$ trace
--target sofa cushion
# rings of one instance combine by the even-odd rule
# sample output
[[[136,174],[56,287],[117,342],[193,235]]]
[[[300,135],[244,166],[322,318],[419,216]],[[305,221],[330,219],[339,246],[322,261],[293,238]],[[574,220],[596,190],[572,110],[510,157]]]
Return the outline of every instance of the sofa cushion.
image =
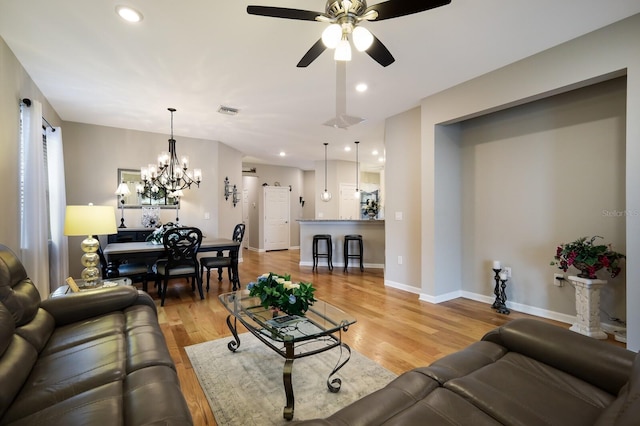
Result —
[[[0,301],[12,315],[15,325],[18,326],[24,325],[32,320],[39,308],[40,302],[40,295],[36,288],[28,277],[24,267],[18,259],[10,250],[6,250],[4,246],[0,246]]]
[[[475,342],[463,350],[448,355],[434,362],[428,367],[419,368],[420,371],[442,384],[452,379],[464,376],[485,366],[491,364],[504,356],[508,352],[505,348],[495,343],[482,341]]]
[[[403,426],[446,425],[459,426],[463,425],[484,426],[498,426],[503,425],[458,395],[444,388],[437,388],[410,407],[384,422],[384,426]]]
[[[614,396],[573,376],[515,352],[510,352],[497,361],[465,376],[446,382],[444,387],[458,394],[502,423],[512,425],[554,425],[563,426],[592,425],[605,407],[614,400]]]
[[[333,424],[363,425],[370,424],[381,424],[390,418],[414,405],[439,386],[437,382],[420,372],[413,370],[399,376],[382,389],[372,393],[350,405],[348,409],[340,410],[327,419]]]
[[[140,375],[147,377],[144,385],[153,388],[158,380],[149,374],[149,367],[159,366],[169,369],[175,382],[171,388],[171,392],[180,392],[175,375],[174,366],[163,335],[158,325],[155,311],[145,305],[134,305],[122,311],[118,311],[56,328],[48,343],[42,351],[23,387],[5,416],[4,421],[16,421],[31,414],[35,411],[46,410],[57,405],[62,401],[110,383],[117,382],[121,388],[124,382],[131,379],[126,375],[142,370],[148,371]],[[101,409],[111,409],[109,404],[100,404]],[[149,407],[157,408],[150,400]],[[182,396],[176,401],[181,404]],[[168,382],[165,378],[159,382]]]
[[[621,390],[615,401],[608,407],[603,412],[596,423],[596,426],[632,426],[637,425],[640,418],[640,354],[638,354],[635,359],[630,380]]]

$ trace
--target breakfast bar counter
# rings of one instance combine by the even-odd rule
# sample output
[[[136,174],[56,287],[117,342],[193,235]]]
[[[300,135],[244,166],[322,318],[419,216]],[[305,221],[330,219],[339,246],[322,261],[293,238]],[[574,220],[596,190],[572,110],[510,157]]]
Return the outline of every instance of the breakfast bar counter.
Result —
[[[362,234],[364,249],[364,268],[384,268],[385,256],[385,235],[384,220],[358,220],[328,219],[299,219],[300,229],[300,266],[313,266],[312,248],[313,236],[317,234],[331,234],[333,250],[332,258],[334,267],[340,268],[344,267],[343,248],[344,236],[350,234]],[[320,261],[320,270],[326,267],[326,262]],[[350,262],[351,267],[355,265]]]

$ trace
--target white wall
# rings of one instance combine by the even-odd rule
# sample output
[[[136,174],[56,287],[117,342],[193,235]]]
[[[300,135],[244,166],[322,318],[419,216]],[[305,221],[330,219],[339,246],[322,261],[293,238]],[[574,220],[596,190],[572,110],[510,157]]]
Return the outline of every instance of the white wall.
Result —
[[[449,124],[538,99],[626,74],[627,78],[626,105],[627,117],[640,117],[640,49],[636,46],[640,36],[640,14],[607,27],[434,95],[423,100],[421,106],[422,185],[421,189],[422,209],[421,215],[422,233],[421,266],[422,288],[427,296],[438,299],[443,288],[438,282],[448,275],[441,271],[446,266],[436,262],[435,252],[456,243],[448,241],[447,235],[435,235],[441,224],[436,214],[437,190],[447,190],[446,182],[437,181],[434,164],[445,160],[436,149],[438,134],[435,130],[438,125]],[[626,237],[626,255],[628,347],[635,350],[640,349],[640,310],[634,307],[633,301],[640,300],[640,263],[640,194],[637,190],[640,185],[640,169],[635,164],[640,156],[640,121],[630,118],[626,123],[625,135],[626,147],[625,208],[629,214],[625,217]],[[387,166],[405,158],[392,158],[388,148]],[[463,268],[462,254],[456,263]],[[390,147],[393,141],[387,139],[386,146]],[[539,300],[540,296],[532,296],[530,300]],[[450,191],[456,191],[455,181]],[[549,304],[540,309],[550,309]]]

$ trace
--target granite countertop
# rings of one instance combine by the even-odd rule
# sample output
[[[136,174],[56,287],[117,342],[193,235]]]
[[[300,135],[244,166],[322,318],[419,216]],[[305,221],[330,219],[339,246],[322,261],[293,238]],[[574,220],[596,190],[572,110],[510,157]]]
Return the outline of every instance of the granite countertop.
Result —
[[[297,219],[298,222],[308,222],[312,223],[331,222],[346,222],[369,223],[384,223],[384,219],[379,219],[381,220],[376,219],[370,220],[372,219]]]

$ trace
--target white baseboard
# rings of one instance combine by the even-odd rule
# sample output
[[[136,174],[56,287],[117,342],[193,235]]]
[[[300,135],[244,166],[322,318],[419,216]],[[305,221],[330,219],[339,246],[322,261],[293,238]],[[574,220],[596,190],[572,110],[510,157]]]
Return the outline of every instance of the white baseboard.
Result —
[[[507,308],[520,312],[565,323],[572,324],[576,321],[575,315],[570,315],[544,309],[520,303],[512,302],[507,300],[506,304]],[[482,302],[489,304],[493,304],[495,297],[469,292],[462,291],[462,297]]]
[[[404,284],[403,284],[388,280],[384,280],[384,285],[389,287],[416,294],[420,294],[421,289],[411,286]]]
[[[433,296],[422,292],[422,289],[391,281],[385,279],[385,286],[387,286],[419,295],[419,300],[434,304],[438,304],[461,297],[484,303],[488,305],[492,305],[495,299],[494,297],[461,290],[455,291],[441,295]],[[575,316],[561,313],[524,304],[507,301],[506,304],[509,309],[520,312],[569,324],[575,323]]]

